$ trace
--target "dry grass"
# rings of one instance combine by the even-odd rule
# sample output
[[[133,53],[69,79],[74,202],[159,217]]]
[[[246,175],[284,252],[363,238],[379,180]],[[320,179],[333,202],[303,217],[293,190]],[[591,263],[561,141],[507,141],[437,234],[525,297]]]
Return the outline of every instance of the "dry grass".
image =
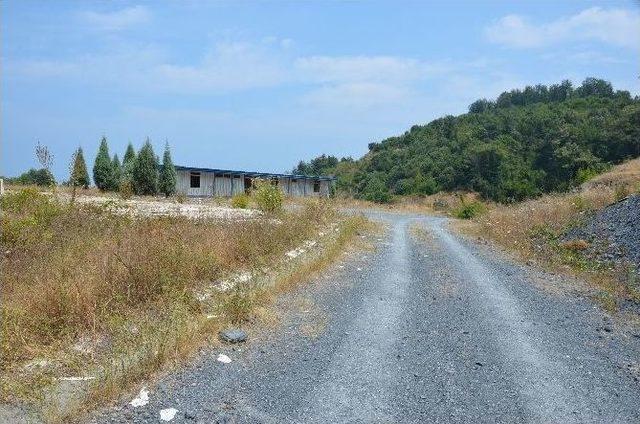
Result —
[[[3,196],[0,221],[2,236],[2,337],[0,365],[3,375],[0,395],[4,401],[26,400],[48,406],[55,414],[44,416],[52,421],[61,420],[81,405],[66,405],[63,413],[46,397],[47,389],[58,377],[84,375],[89,372],[100,376],[88,388],[94,403],[111,398],[141,378],[171,363],[178,362],[203,343],[211,340],[224,323],[245,320],[266,305],[269,290],[257,291],[239,284],[231,293],[220,294],[209,303],[219,305],[217,318],[210,320],[196,294],[199,288],[239,270],[261,269],[280,260],[288,250],[317,235],[319,230],[338,220],[333,208],[325,202],[313,201],[298,210],[273,217],[237,222],[220,222],[179,218],[131,218],[110,214],[108,208],[63,204],[32,189]],[[350,219],[342,222],[336,231],[337,237],[320,257],[300,269],[286,273],[278,290],[319,269],[334,257],[363,223]],[[83,340],[88,348],[76,347]]]
[[[404,196],[395,198],[390,204],[381,204],[358,199],[346,198],[337,198],[335,203],[344,208],[369,209],[376,209],[388,212],[409,213],[450,216],[465,203],[478,201],[480,197],[475,193],[461,192],[441,192],[427,196]]]
[[[629,280],[630,276],[629,270],[623,267],[605,267],[585,258],[581,253],[589,245],[583,240],[578,240],[568,243],[562,243],[560,236],[572,226],[578,225],[596,211],[621,199],[621,193],[630,193],[640,189],[640,159],[636,159],[615,167],[609,171],[587,182],[572,193],[546,195],[539,198],[512,205],[495,205],[485,214],[477,218],[469,225],[461,225],[463,231],[492,240],[526,260],[534,259],[539,263],[557,271],[570,270],[574,274],[585,278],[603,291],[600,295],[611,310],[612,299],[635,298],[639,295]]]

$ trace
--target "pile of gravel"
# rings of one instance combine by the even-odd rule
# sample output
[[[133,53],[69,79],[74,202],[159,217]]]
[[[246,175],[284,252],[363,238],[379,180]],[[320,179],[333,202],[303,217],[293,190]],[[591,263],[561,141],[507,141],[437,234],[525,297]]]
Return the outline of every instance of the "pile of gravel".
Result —
[[[580,227],[571,230],[565,235],[565,240],[583,239],[591,244],[587,252],[600,261],[629,262],[640,270],[640,194],[635,194],[605,208],[599,212]]]

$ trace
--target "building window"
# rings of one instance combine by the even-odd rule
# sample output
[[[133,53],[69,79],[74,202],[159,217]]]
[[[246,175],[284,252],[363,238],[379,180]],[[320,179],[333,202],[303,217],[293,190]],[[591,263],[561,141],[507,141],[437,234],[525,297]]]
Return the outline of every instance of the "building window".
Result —
[[[320,191],[320,182],[315,181],[313,187],[313,192],[315,193],[319,193]]]
[[[200,178],[201,174],[198,172],[191,172],[190,175],[190,188],[200,188]]]

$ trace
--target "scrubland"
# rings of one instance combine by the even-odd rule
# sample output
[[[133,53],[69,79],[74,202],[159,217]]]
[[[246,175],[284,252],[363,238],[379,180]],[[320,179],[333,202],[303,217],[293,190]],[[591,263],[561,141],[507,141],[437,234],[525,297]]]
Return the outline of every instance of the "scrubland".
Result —
[[[0,393],[3,401],[27,403],[41,409],[45,418],[51,421],[62,420],[93,404],[112,398],[138,380],[181,360],[206,343],[215,343],[217,331],[227,324],[255,321],[258,310],[271,301],[278,290],[283,290],[299,279],[298,274],[316,271],[333,258],[365,224],[363,217],[342,218],[328,201],[309,200],[294,210],[271,214],[260,214],[237,221],[175,216],[147,216],[113,213],[117,200],[99,203],[74,203],[30,189],[12,191],[1,198],[1,253],[0,257],[2,292],[1,308],[2,334],[0,365],[3,375]],[[57,404],[56,389],[60,381],[84,381],[83,398],[93,402]],[[283,267],[284,263],[293,259],[286,253],[304,244],[322,252],[309,261]],[[237,275],[261,275],[275,272],[274,287],[261,286]]]
[[[583,240],[565,240],[563,236],[571,229],[582,225],[597,212],[633,193],[640,192],[640,159],[635,159],[614,167],[609,171],[590,180],[571,192],[544,195],[536,199],[510,205],[491,204],[487,212],[475,217],[472,222],[459,225],[467,233],[491,240],[526,261],[532,261],[555,271],[569,272],[591,282],[598,291],[596,296],[607,309],[615,310],[623,301],[640,302],[640,284],[637,272],[624,263],[604,263],[593,261],[582,253],[589,244]]]

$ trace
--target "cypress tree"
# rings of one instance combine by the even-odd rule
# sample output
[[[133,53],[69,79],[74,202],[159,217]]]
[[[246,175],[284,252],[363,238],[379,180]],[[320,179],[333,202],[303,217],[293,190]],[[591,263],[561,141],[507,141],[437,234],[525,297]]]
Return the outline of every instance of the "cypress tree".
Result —
[[[86,164],[83,154],[83,151],[81,147],[79,147],[74,154],[73,159],[74,157],[71,171],[70,182],[75,186],[79,187],[88,188],[90,182]]]
[[[123,156],[121,182],[127,182],[132,183],[133,177],[133,169],[135,162],[136,158],[136,154],[134,149],[131,143],[129,141],[124,157]]]
[[[163,157],[163,163],[159,178],[159,191],[167,197],[175,193],[176,187],[177,178],[177,174],[171,158],[169,146],[168,141],[165,146],[165,149]]]
[[[158,191],[158,161],[148,137],[144,144],[140,150],[135,160],[133,168],[133,184],[136,195],[155,195]]]
[[[112,175],[113,171],[112,166],[112,162],[108,150],[107,139],[103,135],[95,161],[93,169],[93,178],[96,186],[101,190],[108,190],[111,188],[110,184],[112,180]]]
[[[135,151],[131,143],[129,142],[125,153],[123,159],[122,165],[125,166],[130,163],[132,164],[135,161],[136,155]]]
[[[115,153],[111,163],[112,169],[111,179],[110,184],[110,190],[114,191],[118,190],[122,175],[122,169],[119,160],[118,155]]]

